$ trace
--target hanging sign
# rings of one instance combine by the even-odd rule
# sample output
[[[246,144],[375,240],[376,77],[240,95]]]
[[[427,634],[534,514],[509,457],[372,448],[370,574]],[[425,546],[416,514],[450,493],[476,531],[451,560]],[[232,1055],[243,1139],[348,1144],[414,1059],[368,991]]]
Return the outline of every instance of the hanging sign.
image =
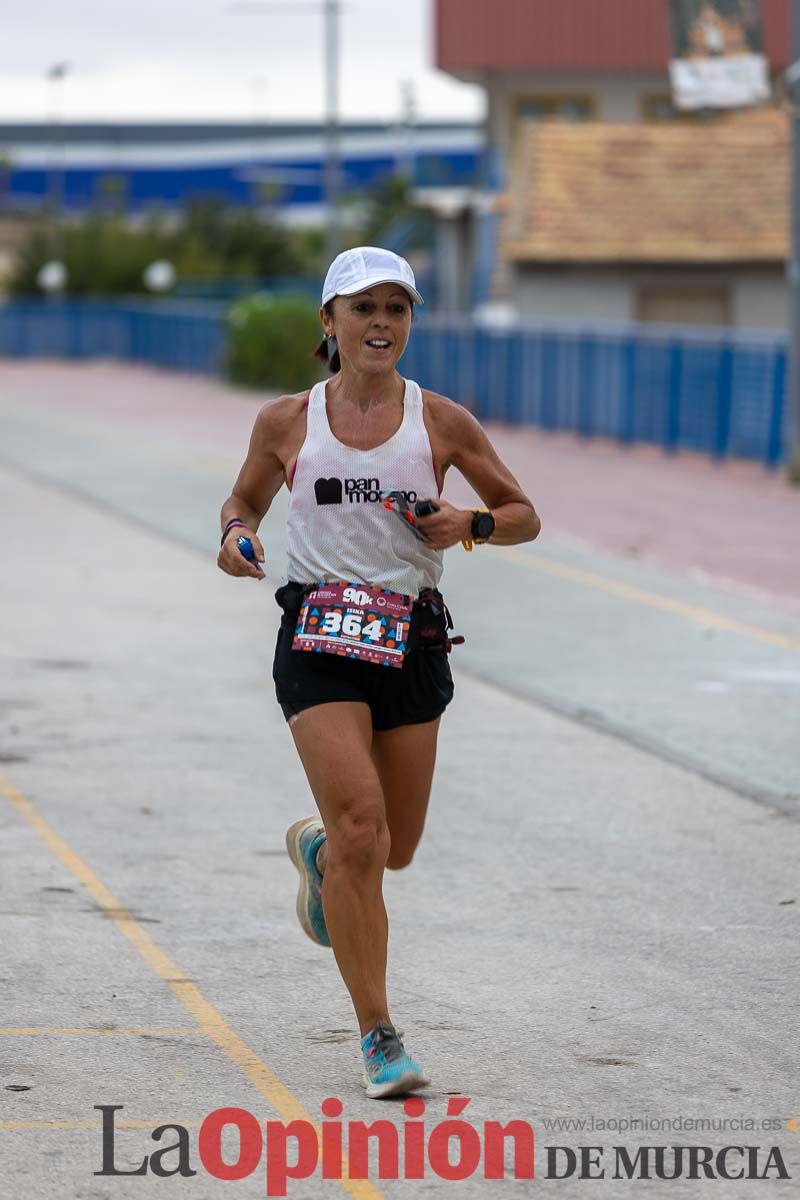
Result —
[[[736,108],[762,103],[770,99],[771,93],[767,61],[764,55],[760,0],[672,0],[674,58],[669,65],[675,107],[686,110],[704,108]]]

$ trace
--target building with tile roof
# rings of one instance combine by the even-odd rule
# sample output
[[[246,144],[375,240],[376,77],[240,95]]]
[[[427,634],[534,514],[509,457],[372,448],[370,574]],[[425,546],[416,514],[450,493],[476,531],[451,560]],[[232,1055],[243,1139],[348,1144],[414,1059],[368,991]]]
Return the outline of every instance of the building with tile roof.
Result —
[[[783,328],[786,322],[785,265],[789,250],[789,118],[782,110],[766,109],[726,116],[714,124],[714,132],[689,124],[527,122],[518,140],[509,173],[510,185],[501,202],[503,213],[499,250],[503,280],[497,287],[521,312],[550,316],[599,316],[617,319],[656,319]]]
[[[463,192],[458,257],[469,261],[461,273],[460,302],[466,307],[484,302],[512,303],[517,311],[537,316],[661,320],[785,328],[787,305],[785,263],[788,247],[788,121],[783,109],[783,73],[789,64],[790,0],[761,0],[765,49],[773,91],[773,105],[751,111],[678,113],[671,100],[669,69],[671,57],[670,0],[461,0],[436,0],[436,63],[442,69],[487,89],[485,189],[500,194],[501,220],[486,216],[486,196]]]

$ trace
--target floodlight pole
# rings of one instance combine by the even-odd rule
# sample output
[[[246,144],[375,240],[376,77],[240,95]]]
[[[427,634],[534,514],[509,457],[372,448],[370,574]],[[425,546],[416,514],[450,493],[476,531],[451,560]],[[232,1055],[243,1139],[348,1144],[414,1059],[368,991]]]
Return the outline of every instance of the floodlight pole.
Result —
[[[324,21],[325,106],[325,146],[324,189],[327,211],[325,246],[328,263],[338,254],[340,247],[340,207],[342,187],[339,98],[340,60],[340,16],[343,0],[238,0],[227,5],[231,11],[250,14],[274,11],[291,11],[296,14],[308,9],[318,12],[322,6]]]
[[[790,316],[789,347],[788,419],[787,423],[788,443],[787,455],[789,481],[800,486],[800,0],[792,0],[792,65],[787,73],[792,129],[792,173],[790,220],[791,251],[788,267],[789,312]]]
[[[340,246],[341,152],[340,143],[339,90],[340,60],[339,31],[340,0],[325,0],[324,11],[326,75],[326,137],[325,190],[328,210],[326,228],[326,260],[329,264],[339,254]]]

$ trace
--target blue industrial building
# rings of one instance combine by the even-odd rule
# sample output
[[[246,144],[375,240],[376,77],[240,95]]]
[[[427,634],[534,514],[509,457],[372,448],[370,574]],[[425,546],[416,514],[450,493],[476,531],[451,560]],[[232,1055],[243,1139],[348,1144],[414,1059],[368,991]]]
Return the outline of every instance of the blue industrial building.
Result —
[[[290,220],[311,221],[318,219],[324,195],[325,128],[319,124],[205,123],[93,123],[61,125],[25,123],[0,124],[0,154],[5,161],[0,198],[5,209],[32,213],[54,198],[63,212],[78,214],[94,206],[113,205],[133,216],[145,213],[152,206],[180,211],[192,197],[213,195],[239,206],[268,204]],[[482,142],[481,128],[473,123],[421,123],[412,127],[378,122],[343,124],[339,133],[344,192],[357,192],[401,170],[416,187],[470,187],[477,180]]]

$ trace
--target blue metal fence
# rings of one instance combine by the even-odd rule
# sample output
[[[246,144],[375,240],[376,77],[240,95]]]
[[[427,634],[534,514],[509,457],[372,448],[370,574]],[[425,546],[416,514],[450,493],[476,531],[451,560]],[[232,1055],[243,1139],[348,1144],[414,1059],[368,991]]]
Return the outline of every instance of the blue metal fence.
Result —
[[[774,466],[784,459],[788,344],[783,336],[733,330],[642,325],[618,326],[515,325],[496,329],[434,315],[418,322],[403,361],[403,372],[470,407],[479,418],[615,438],[625,443],[648,441],[669,450],[692,449],[721,458],[729,455],[757,459]]]
[[[645,441],[662,445],[666,450],[692,449],[722,458],[731,455],[777,465],[784,457],[788,351],[785,337],[734,330],[698,330],[686,327],[540,324],[490,327],[466,318],[433,315],[418,318],[401,367],[404,373],[470,407],[479,418],[610,437],[628,443]],[[110,357],[211,374],[221,373],[224,358],[226,305],[199,301],[133,301],[125,303],[27,300],[0,304],[0,355],[75,358]]]
[[[0,305],[0,355],[37,357],[88,358],[107,357],[217,375],[222,369],[225,345],[225,314],[228,304],[188,300],[177,303],[143,299],[124,303],[111,303],[104,301],[53,301],[30,299]]]

